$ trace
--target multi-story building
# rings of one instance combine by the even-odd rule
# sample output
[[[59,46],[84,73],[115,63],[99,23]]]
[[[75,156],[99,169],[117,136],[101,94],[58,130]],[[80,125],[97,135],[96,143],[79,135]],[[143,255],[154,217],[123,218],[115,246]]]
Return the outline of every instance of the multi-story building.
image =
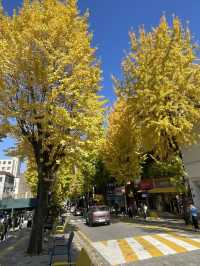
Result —
[[[11,174],[15,177],[18,177],[20,174],[20,162],[19,158],[15,157],[11,158],[13,159],[8,159],[0,160],[0,171],[2,171],[7,172]]]
[[[7,172],[1,171],[0,172],[0,199],[12,198],[13,196],[15,187],[13,186],[15,185],[14,181],[15,177],[11,174]]]
[[[199,210],[200,210],[200,144],[195,144],[197,145],[194,145],[188,149],[183,150],[183,155],[184,163],[186,170],[187,174],[187,178],[189,182],[190,187],[192,196],[194,203]]]
[[[19,179],[18,193],[16,195],[15,193],[15,198],[29,198],[33,197],[30,187],[26,181],[25,176],[22,174]]]
[[[13,192],[15,195],[18,194],[19,180],[20,180],[19,175],[20,177],[20,162],[19,158],[15,157],[14,157],[10,159],[8,159],[0,160],[0,171],[7,172],[5,173],[9,173],[14,176],[14,192]]]

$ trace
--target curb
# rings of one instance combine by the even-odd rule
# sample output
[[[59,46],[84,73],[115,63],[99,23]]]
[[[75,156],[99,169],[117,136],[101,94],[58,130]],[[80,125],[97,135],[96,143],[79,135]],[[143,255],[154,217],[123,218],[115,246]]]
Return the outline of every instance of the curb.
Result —
[[[91,260],[94,266],[108,266],[110,265],[97,250],[93,247],[92,243],[88,237],[82,232],[79,230],[77,231],[76,232],[77,236],[78,236],[82,246],[86,251],[88,253]]]
[[[180,230],[196,233],[196,232],[193,228],[189,228],[175,225],[166,222],[154,221],[150,220],[136,219],[138,218],[129,221],[125,219],[121,218],[123,219],[120,219],[118,220],[122,222],[137,223],[135,224],[139,223],[143,223],[149,225],[155,225],[168,228]]]

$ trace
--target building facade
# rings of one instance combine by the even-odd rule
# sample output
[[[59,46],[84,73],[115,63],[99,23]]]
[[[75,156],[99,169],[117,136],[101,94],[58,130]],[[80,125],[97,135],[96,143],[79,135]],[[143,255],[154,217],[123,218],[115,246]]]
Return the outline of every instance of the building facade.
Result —
[[[200,210],[200,144],[199,144],[191,146],[189,149],[185,149],[181,152],[183,152],[183,158],[185,167],[187,174],[187,178],[189,182],[190,187],[192,196],[194,203],[199,210]]]
[[[14,176],[14,192],[13,192],[15,195],[18,194],[18,190],[20,178],[20,162],[19,158],[15,157],[8,159],[0,160],[0,171],[6,172],[9,173]]]
[[[0,171],[0,200],[3,199],[5,199],[12,198],[14,193],[15,187],[15,178],[12,174],[2,171]]]
[[[26,181],[26,179],[24,175],[22,174],[19,179],[18,192],[19,193],[15,194],[15,198],[32,198],[33,196],[32,192],[31,191],[30,187]]]
[[[0,160],[0,171],[2,171],[7,172],[11,174],[15,177],[18,177],[20,174],[20,162],[19,158],[15,157],[14,157],[11,159]]]

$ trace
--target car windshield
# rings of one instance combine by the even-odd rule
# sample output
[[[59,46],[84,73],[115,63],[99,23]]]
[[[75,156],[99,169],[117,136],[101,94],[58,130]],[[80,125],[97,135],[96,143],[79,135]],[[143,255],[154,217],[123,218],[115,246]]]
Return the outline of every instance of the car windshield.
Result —
[[[94,211],[108,211],[108,207],[104,206],[95,206],[91,208],[93,212]]]

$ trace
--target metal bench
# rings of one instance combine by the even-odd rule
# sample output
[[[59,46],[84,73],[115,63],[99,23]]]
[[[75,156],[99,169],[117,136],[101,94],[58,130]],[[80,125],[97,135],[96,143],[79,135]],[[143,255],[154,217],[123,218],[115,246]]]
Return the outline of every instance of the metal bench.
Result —
[[[69,237],[66,243],[65,242],[65,238],[63,237],[56,237],[54,240],[54,242],[50,257],[49,266],[55,265],[54,264],[54,257],[56,256],[63,255],[67,255],[67,263],[71,264],[71,249],[72,243],[74,236],[74,232],[72,231],[69,235]],[[65,249],[61,250],[56,249],[62,247]],[[55,262],[55,264],[58,263],[60,262]],[[57,243],[57,242],[61,242],[62,243]],[[63,263],[65,262],[61,262],[59,263]]]

